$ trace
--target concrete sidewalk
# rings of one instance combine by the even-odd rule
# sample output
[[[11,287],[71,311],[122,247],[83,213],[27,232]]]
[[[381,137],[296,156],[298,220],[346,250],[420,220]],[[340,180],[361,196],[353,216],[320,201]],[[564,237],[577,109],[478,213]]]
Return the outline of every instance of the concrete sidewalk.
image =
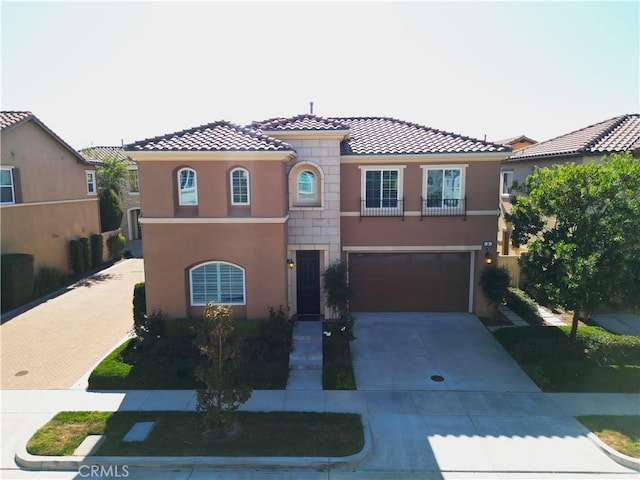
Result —
[[[637,478],[638,473],[611,460],[590,437],[587,430],[572,417],[579,415],[598,414],[633,415],[640,412],[640,398],[634,394],[583,394],[527,392],[416,391],[256,391],[242,409],[249,411],[323,411],[360,413],[370,432],[366,454],[347,466],[322,460],[307,463],[311,470],[294,463],[288,467],[298,470],[297,478],[339,478],[384,478],[416,472],[416,478],[479,478],[492,471],[490,478],[531,478],[536,475],[570,473],[575,478],[605,476]],[[195,391],[165,391],[89,392],[77,390],[25,391],[2,391],[3,478],[53,478],[23,476],[17,467],[5,469],[12,461],[10,452],[23,451],[26,440],[56,412],[64,410],[144,411],[153,410],[195,410]],[[185,478],[185,470],[217,468],[216,478],[243,478],[237,468],[283,466],[283,459],[274,458],[265,465],[264,460],[236,459],[235,465],[227,459],[225,473],[220,472],[219,459],[180,460],[161,458],[138,460],[119,458],[118,463],[144,476],[131,478],[143,478],[151,464],[156,469],[177,468],[173,475],[161,478]],[[92,461],[89,457],[78,461],[91,465]],[[318,477],[318,469],[325,471],[325,477]],[[23,425],[25,418],[32,420]]]

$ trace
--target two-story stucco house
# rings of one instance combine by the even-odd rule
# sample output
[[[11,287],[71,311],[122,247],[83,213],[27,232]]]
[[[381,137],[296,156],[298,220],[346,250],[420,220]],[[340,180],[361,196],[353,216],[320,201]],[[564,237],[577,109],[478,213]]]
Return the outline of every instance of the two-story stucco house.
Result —
[[[515,151],[503,162],[501,169],[501,214],[498,237],[499,250],[503,255],[518,254],[519,250],[514,248],[511,242],[512,227],[504,218],[504,214],[510,212],[512,207],[511,200],[513,184],[523,185],[527,177],[533,173],[536,167],[551,167],[556,164],[569,163],[578,164],[593,161],[601,161],[604,156],[614,153],[630,152],[636,157],[640,156],[640,114],[624,114],[580,129]]]
[[[99,213],[95,167],[59,137],[30,112],[0,111],[0,132],[1,153],[0,176],[1,247],[2,253],[26,253],[34,255],[34,267],[36,271],[43,266],[55,267],[66,273],[70,273],[68,246],[70,240],[100,233]]]
[[[198,316],[208,300],[232,305],[237,317],[264,318],[268,307],[286,306],[293,315],[324,315],[321,274],[333,261],[347,262],[353,293],[351,311],[456,311],[486,313],[487,307],[477,282],[487,256],[493,256],[498,211],[497,191],[501,161],[511,152],[511,148],[390,118],[378,117],[326,118],[310,114],[287,118],[278,118],[241,126],[222,121],[126,145],[123,150],[138,163],[140,187],[148,311],[160,310],[172,317]]]

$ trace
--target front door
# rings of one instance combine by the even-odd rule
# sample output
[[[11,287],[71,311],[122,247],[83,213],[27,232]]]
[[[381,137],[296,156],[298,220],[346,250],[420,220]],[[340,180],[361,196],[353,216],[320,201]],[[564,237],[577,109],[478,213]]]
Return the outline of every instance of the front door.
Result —
[[[315,250],[300,250],[296,252],[297,302],[297,313],[300,315],[320,315],[320,252]]]

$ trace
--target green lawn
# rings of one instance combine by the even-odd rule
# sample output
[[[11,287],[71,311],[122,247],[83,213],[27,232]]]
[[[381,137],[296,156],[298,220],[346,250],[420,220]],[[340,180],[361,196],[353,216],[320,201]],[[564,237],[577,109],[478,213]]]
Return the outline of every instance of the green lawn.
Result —
[[[569,327],[530,326],[504,328],[494,332],[495,337],[544,392],[601,392],[640,393],[640,338],[613,334],[598,327],[579,327],[576,340],[569,339]]]
[[[163,336],[143,348],[139,346],[135,339],[129,340],[109,354],[92,372],[89,379],[89,388],[93,390],[132,389],[196,389],[204,387],[194,378],[195,368],[201,360],[194,343],[195,332],[200,320],[175,319],[168,322]],[[243,347],[242,351],[247,363],[245,377],[253,389],[285,389],[289,370],[288,364],[291,345],[291,326],[289,322],[279,322],[242,320],[234,322],[236,327],[234,334],[240,336]]]
[[[636,458],[640,458],[640,416],[582,416],[576,418],[595,434],[605,443],[615,450],[626,455]]]
[[[191,412],[60,412],[28,441],[27,450],[34,455],[70,455],[88,434],[106,435],[107,439],[95,455],[186,456],[321,456],[346,456],[358,453],[365,443],[360,415],[350,414],[293,412],[238,412],[237,432],[224,439],[214,437],[202,427],[197,413]],[[123,442],[122,439],[135,422],[152,421],[157,422],[148,437],[144,442]]]

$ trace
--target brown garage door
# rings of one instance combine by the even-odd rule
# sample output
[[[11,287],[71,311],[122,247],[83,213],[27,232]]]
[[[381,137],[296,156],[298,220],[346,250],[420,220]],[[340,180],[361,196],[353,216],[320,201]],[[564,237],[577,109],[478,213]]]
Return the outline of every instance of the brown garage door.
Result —
[[[353,293],[350,307],[352,312],[382,311],[468,311],[470,253],[353,253],[349,255],[349,278]]]

